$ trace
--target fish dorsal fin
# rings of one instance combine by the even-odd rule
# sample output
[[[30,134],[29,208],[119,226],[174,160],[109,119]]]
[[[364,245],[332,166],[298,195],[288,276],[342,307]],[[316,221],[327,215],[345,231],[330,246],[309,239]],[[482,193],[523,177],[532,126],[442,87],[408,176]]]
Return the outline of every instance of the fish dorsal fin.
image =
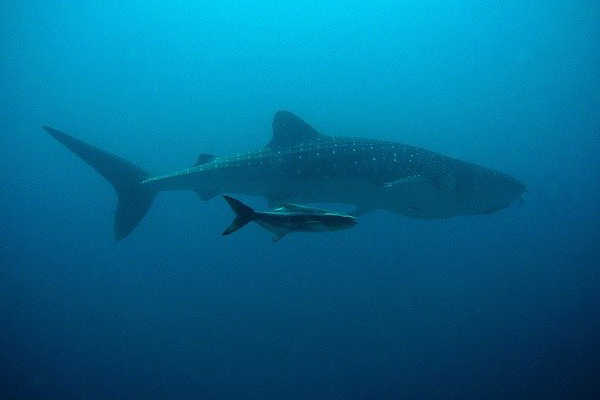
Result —
[[[193,166],[196,166],[210,162],[216,158],[217,157],[211,154],[207,154],[201,153],[203,154],[199,154],[196,161]]]
[[[327,210],[316,208],[308,207],[296,204],[288,203],[284,203],[281,207],[275,210],[282,211],[295,212],[299,213],[310,214],[325,214],[330,212]]]
[[[273,131],[273,137],[266,147],[271,148],[291,147],[292,146],[311,141],[324,139],[326,136],[321,134],[305,122],[300,118],[288,111],[278,111],[274,116],[272,125]]]

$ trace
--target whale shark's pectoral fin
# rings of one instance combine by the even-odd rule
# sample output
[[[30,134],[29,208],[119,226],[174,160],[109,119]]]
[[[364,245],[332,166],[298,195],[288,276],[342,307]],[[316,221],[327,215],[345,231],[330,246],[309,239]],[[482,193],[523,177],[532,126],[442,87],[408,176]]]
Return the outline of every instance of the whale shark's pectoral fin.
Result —
[[[437,192],[441,190],[441,184],[427,177],[420,175],[411,175],[397,180],[383,183],[383,187],[386,192],[402,197],[420,195],[418,196],[432,197]]]
[[[420,175],[416,175],[408,176],[394,181],[382,183],[385,191],[392,193],[397,196],[406,197],[411,197],[418,196],[423,202],[423,199],[432,199],[442,195],[448,195],[456,192],[457,181],[453,173],[445,173],[432,177],[428,177]]]
[[[384,189],[388,190],[392,190],[401,189],[414,185],[431,184],[429,180],[424,177],[420,175],[413,175],[405,177],[393,181],[385,182],[383,184]]]
[[[432,187],[439,191],[450,192],[456,190],[456,179],[454,175],[450,173],[445,173],[436,177],[430,178],[420,175],[413,175],[398,179],[397,180],[383,183],[384,190],[408,190],[421,188],[425,186]]]

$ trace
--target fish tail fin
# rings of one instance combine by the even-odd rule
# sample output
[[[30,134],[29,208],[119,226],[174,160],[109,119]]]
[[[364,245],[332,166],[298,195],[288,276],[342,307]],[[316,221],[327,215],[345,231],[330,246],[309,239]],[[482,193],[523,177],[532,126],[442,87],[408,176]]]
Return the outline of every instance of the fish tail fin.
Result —
[[[233,198],[225,195],[224,198],[230,206],[235,213],[236,217],[231,224],[221,235],[228,235],[234,232],[247,224],[252,221],[255,217],[255,213],[253,209],[244,204],[240,201]]]
[[[149,176],[145,171],[127,160],[79,140],[67,134],[47,126],[42,128],[58,141],[78,156],[112,184],[118,196],[118,203],[114,223],[114,232],[116,240],[121,240],[133,230],[148,211],[156,194],[156,190],[148,188],[140,183]]]

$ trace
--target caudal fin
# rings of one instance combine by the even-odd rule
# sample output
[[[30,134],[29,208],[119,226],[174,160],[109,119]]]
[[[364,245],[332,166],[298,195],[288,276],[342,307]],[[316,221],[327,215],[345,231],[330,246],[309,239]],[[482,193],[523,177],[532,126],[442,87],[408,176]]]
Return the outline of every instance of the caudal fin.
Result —
[[[148,177],[147,173],[137,166],[122,158],[79,140],[48,126],[43,126],[44,130],[87,163],[112,184],[118,196],[118,202],[114,225],[115,239],[120,240],[127,236],[137,225],[146,213],[151,205],[156,192],[139,183]]]
[[[236,217],[229,227],[221,235],[228,235],[234,232],[244,226],[255,218],[255,213],[253,209],[247,206],[238,200],[228,196],[223,196],[228,203],[232,209],[236,213]]]

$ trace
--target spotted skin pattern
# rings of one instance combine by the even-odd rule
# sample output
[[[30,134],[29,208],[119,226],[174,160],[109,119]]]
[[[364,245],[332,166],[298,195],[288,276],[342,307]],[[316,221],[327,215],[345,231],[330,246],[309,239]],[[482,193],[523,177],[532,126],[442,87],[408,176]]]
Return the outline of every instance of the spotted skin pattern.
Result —
[[[192,190],[206,200],[218,194],[235,193],[265,196],[272,208],[285,203],[347,203],[355,206],[354,216],[376,209],[382,209],[417,218],[445,218],[459,215],[486,214],[505,208],[525,191],[525,186],[514,178],[500,172],[416,147],[392,142],[360,138],[331,137],[321,134],[295,115],[286,111],[278,111],[273,118],[273,137],[266,146],[258,151],[224,157],[200,153],[194,166],[167,175],[151,176],[145,170],[121,157],[48,126],[42,127],[46,132],[104,177],[115,189],[118,198],[114,224],[115,240],[124,239],[133,231],[147,212],[158,192],[168,190]]]
[[[273,206],[285,202],[328,202],[354,204],[358,214],[376,209],[383,209],[409,216],[423,218],[442,218],[460,215],[489,213],[506,207],[524,192],[524,185],[506,174],[420,148],[393,142],[359,138],[333,137],[322,135],[296,116],[287,112],[278,112],[274,120],[274,137],[269,145],[259,151],[214,158],[210,161],[170,174],[147,179],[142,183],[158,190],[197,190],[205,199],[221,193],[236,193],[265,196]],[[298,140],[289,134],[290,130],[298,136]],[[286,144],[280,146],[278,138]]]

